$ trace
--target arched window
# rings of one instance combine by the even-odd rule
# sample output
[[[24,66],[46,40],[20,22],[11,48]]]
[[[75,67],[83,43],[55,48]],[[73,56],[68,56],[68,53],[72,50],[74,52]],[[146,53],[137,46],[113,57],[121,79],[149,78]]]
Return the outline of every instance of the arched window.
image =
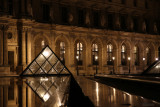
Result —
[[[139,65],[139,49],[136,45],[134,48],[134,57],[135,65]]]
[[[113,48],[112,44],[108,44],[107,47],[107,65],[112,65],[113,63],[112,59],[113,53]]]
[[[43,48],[45,48],[46,45],[50,45],[49,44],[46,38],[42,37],[38,37],[40,38],[36,38],[34,42],[35,46],[34,51],[33,51],[35,56],[36,56],[40,53]]]
[[[78,65],[82,65],[83,64],[82,61],[83,58],[82,57],[83,53],[82,55],[83,47],[82,43],[78,42],[77,45],[77,55],[75,56],[79,56],[78,57],[77,61],[78,59]]]
[[[93,65],[99,64],[98,63],[98,45],[97,44],[93,44],[92,47],[92,57]],[[96,58],[97,58],[97,59],[96,60]]]
[[[65,52],[65,43],[64,42],[60,42],[60,58],[64,65],[65,63],[65,56],[64,58]]]
[[[126,65],[127,56],[126,51],[126,46],[123,44],[121,47],[121,63],[122,65]]]
[[[146,51],[146,55],[147,65],[149,66],[151,63],[151,53],[149,48],[147,46]]]

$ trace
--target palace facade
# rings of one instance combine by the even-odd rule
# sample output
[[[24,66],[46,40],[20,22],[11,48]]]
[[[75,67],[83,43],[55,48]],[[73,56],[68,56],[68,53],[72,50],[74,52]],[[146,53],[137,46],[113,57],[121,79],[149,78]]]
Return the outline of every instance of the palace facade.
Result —
[[[61,60],[69,69],[73,74],[88,75],[92,75],[96,73],[96,66],[97,68],[97,73],[108,74],[114,71],[115,74],[139,74],[146,68],[156,60],[160,59],[160,6],[160,1],[156,0],[0,0],[0,74],[8,74],[21,73],[46,45],[49,45]]]

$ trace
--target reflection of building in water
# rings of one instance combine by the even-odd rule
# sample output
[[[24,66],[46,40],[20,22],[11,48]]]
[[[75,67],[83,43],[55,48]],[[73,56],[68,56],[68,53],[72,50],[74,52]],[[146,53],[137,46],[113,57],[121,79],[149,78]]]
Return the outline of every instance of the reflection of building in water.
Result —
[[[115,73],[128,73],[129,65],[128,57],[131,57],[131,61],[130,63],[131,69],[131,73],[139,73],[143,71],[143,64],[145,69],[150,63],[154,62],[156,57],[160,59],[160,43],[159,39],[160,25],[159,10],[160,1],[156,0],[145,0],[134,2],[137,0],[121,0],[104,0],[95,1],[89,0],[62,0],[58,1],[52,0],[22,0],[18,1],[14,0],[0,0],[0,73],[14,72],[18,73],[22,71],[35,57],[45,45],[49,45],[56,53],[70,70],[74,74],[76,74],[76,56],[79,55],[79,62],[78,68],[80,74],[94,74],[95,70],[95,64],[94,55],[96,54],[98,57],[98,73],[108,73],[112,70],[113,66],[112,57],[115,57],[114,65],[115,69]],[[97,47],[97,51],[93,51],[92,47],[94,43]],[[112,48],[112,51],[106,48],[109,44]],[[134,47],[137,47],[137,52],[133,53]],[[150,49],[148,53],[146,53],[146,48]],[[81,47],[78,47],[77,44],[81,44]],[[122,45],[124,46],[125,50],[122,49]],[[143,56],[146,60],[142,60]]]

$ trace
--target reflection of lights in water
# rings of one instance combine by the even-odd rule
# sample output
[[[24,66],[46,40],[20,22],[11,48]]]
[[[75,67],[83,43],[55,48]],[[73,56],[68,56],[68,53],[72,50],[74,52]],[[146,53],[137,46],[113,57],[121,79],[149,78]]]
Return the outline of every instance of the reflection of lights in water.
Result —
[[[49,52],[45,50],[44,52],[43,50],[43,55],[47,58],[49,56]]]
[[[132,95],[126,92],[124,92],[124,100],[127,100],[126,97],[128,96],[128,101],[129,101],[129,104],[132,104]],[[126,95],[127,95],[127,96]]]
[[[57,93],[58,97],[58,106],[61,107],[62,105],[59,95]]]
[[[40,80],[41,82],[46,81],[48,81],[48,78],[46,77],[41,77]]]
[[[123,94],[124,100],[125,102],[126,100],[126,94],[125,93]]]
[[[117,89],[113,88],[113,95],[111,97],[111,101],[116,102],[116,90]]]
[[[113,90],[113,94],[115,98],[116,93],[116,89],[114,87]]]
[[[96,90],[97,102],[97,107],[99,104],[99,91],[98,82],[96,82]]]
[[[50,97],[51,96],[47,93],[43,96],[43,100],[46,102]]]

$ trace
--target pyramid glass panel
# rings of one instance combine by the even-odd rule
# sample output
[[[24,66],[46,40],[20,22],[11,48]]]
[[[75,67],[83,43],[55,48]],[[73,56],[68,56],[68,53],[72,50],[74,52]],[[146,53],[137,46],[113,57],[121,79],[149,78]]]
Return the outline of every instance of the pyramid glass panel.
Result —
[[[50,70],[52,66],[47,62],[49,61],[46,61],[42,66],[43,71],[46,73]]]
[[[33,74],[31,70],[30,72],[30,69],[26,69],[28,70],[23,74],[28,75],[29,75]]]
[[[40,66],[44,63],[46,59],[45,58],[41,53],[37,58],[36,61]]]
[[[45,74],[45,70],[44,72],[43,69],[40,68],[35,74],[36,75],[41,74]]]
[[[48,58],[52,53],[52,52],[47,46],[42,53],[42,56],[43,54],[45,58]]]
[[[68,74],[68,71],[65,67],[61,72],[60,74]]]
[[[34,61],[29,68],[34,74],[39,68],[39,65]]]
[[[52,68],[48,73],[49,74],[58,74],[56,70]]]
[[[54,67],[57,72],[59,73],[63,70],[64,66],[59,60]]]
[[[49,57],[49,59],[48,60],[52,66],[55,65],[55,64],[58,60],[56,56],[53,54]]]

